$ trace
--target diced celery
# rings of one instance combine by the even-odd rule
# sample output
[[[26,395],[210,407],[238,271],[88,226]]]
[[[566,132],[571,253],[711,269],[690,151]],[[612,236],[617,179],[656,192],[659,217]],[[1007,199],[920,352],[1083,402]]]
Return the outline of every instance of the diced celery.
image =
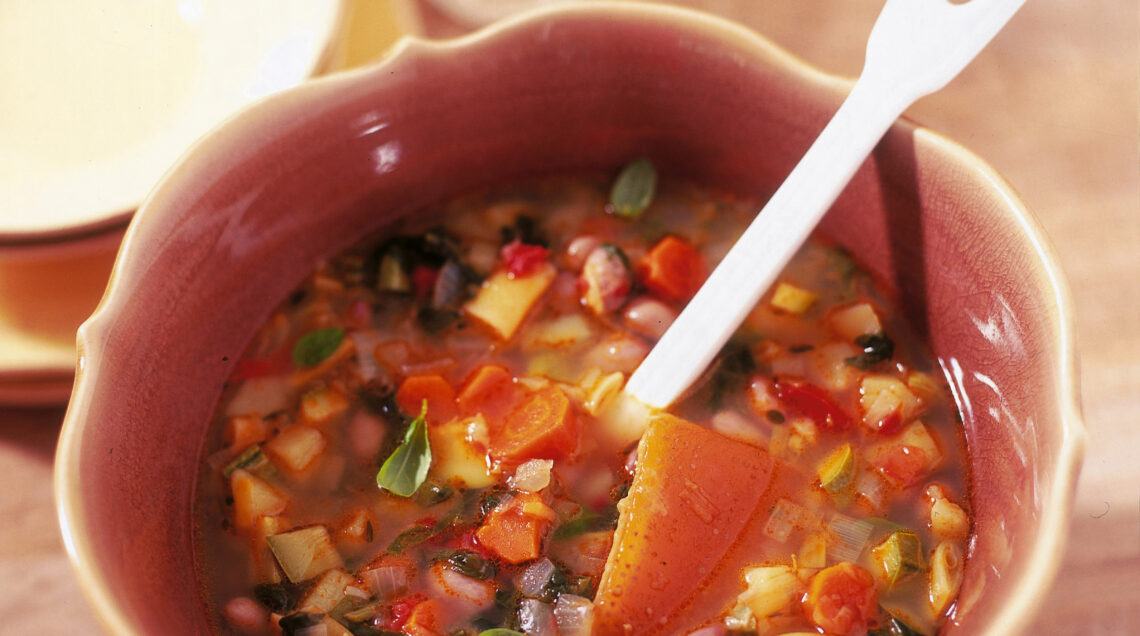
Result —
[[[316,525],[266,537],[267,542],[281,567],[290,581],[295,583],[306,580],[323,573],[330,569],[343,567],[343,562],[324,526]]]
[[[254,444],[244,450],[224,467],[222,473],[224,477],[229,478],[234,471],[240,469],[265,477],[271,476],[273,472],[273,465],[261,450],[261,444]]]
[[[956,545],[950,542],[942,542],[935,549],[931,557],[929,599],[935,615],[943,613],[957,595],[962,579],[962,561],[959,549]]]

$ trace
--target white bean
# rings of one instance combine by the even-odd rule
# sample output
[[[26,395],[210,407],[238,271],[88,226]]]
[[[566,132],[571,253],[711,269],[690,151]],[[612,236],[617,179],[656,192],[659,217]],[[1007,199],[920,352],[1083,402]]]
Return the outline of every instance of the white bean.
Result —
[[[634,299],[627,305],[624,311],[624,319],[626,324],[637,333],[653,340],[659,340],[675,320],[678,314],[675,310],[664,303],[653,298],[643,296]]]

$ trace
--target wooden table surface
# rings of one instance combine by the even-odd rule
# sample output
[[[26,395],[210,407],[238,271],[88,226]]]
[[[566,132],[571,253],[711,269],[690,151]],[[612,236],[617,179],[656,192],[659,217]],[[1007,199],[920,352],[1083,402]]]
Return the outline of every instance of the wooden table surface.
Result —
[[[1076,305],[1084,411],[1091,438],[1071,517],[1071,531],[1062,571],[1028,634],[1140,634],[1140,390],[1140,46],[1140,7],[1135,0],[1031,0],[990,47],[945,90],[918,103],[908,114],[967,146],[996,167],[1022,195],[1052,239],[1070,281]],[[59,536],[51,489],[53,452],[63,413],[63,406],[43,409],[0,407],[0,582],[0,633],[87,633],[99,629],[93,613],[85,604]],[[738,20],[827,71],[854,76],[861,67],[863,42],[882,2],[822,0],[689,0],[676,3],[699,7]],[[432,35],[451,35],[463,29],[427,7],[422,7],[425,31]]]

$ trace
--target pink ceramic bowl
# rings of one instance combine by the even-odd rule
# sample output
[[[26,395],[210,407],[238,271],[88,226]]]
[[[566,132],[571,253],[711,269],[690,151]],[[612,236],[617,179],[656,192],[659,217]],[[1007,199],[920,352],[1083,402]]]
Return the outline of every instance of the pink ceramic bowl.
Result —
[[[232,119],[194,147],[165,177],[133,220],[102,305],[80,331],[78,376],[58,449],[56,487],[63,534],[83,587],[110,631],[126,633],[206,632],[209,628],[195,570],[191,509],[197,464],[210,414],[238,355],[271,309],[322,258],[428,204],[485,184],[584,168],[615,168],[632,156],[648,153],[665,173],[747,193],[769,193],[792,167],[851,87],[848,82],[815,72],[742,27],[689,12],[641,6],[594,6],[533,14],[445,44],[406,41],[386,63],[364,71],[321,80],[266,100]],[[1053,254],[1037,224],[1004,180],[966,150],[910,122],[896,124],[827,217],[823,227],[897,291],[906,312],[940,358],[962,409],[971,455],[976,526],[957,615],[946,633],[1013,633],[1026,624],[1058,568],[1084,433],[1077,403],[1070,300]]]

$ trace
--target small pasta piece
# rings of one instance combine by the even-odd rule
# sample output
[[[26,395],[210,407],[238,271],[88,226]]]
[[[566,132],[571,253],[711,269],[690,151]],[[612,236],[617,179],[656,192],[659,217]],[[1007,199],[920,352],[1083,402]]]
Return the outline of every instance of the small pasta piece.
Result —
[[[930,518],[931,530],[943,540],[959,541],[965,538],[969,530],[969,520],[967,515],[961,507],[945,498],[939,498],[934,501],[930,511]]]
[[[755,618],[760,621],[787,610],[803,590],[803,585],[793,569],[787,566],[770,566],[749,569],[745,571],[744,577],[748,588],[738,596],[738,603],[747,606]]]
[[[935,548],[930,560],[930,575],[929,600],[935,615],[941,615],[957,595],[962,579],[962,561],[959,548],[953,543],[944,541]]]

